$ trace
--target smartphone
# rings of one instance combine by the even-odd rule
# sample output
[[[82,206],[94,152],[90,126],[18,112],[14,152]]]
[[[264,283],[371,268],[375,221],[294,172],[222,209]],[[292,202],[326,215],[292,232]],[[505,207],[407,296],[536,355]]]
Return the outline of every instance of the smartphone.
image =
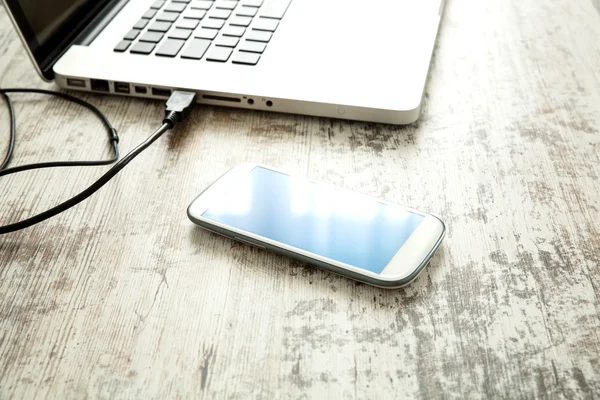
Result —
[[[271,251],[314,265],[350,278],[383,288],[397,288],[412,282],[424,268],[440,244],[445,234],[445,224],[438,218],[429,214],[390,203],[373,197],[298,176],[289,175],[271,168],[254,164],[241,164],[222,176],[195,199],[188,208],[188,217],[196,224],[205,229],[254,246]]]

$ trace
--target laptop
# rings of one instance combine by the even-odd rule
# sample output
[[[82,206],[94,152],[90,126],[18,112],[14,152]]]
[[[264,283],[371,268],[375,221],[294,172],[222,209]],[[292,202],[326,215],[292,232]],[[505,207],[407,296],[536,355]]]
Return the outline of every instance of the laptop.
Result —
[[[158,99],[167,99],[173,89],[195,91],[199,103],[251,109],[395,124],[407,124],[416,121],[419,116],[431,58],[444,6],[444,0],[51,0],[4,0],[6,9],[41,77],[67,89]]]

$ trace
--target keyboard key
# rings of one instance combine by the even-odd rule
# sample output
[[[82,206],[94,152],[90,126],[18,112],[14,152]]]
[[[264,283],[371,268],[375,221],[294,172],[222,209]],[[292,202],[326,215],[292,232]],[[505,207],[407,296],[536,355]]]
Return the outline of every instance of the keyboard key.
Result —
[[[231,14],[231,10],[221,9],[215,9],[210,12],[209,17],[209,18],[224,19],[228,19]]]
[[[240,39],[238,37],[228,36],[221,36],[215,41],[215,45],[219,46],[235,48],[239,42]]]
[[[145,28],[148,23],[148,20],[144,19],[140,19],[133,27],[134,29],[138,29],[141,30]]]
[[[211,40],[197,39],[193,39],[189,45],[184,51],[181,56],[181,58],[194,59],[198,60],[202,58],[206,51],[209,47],[211,43]]]
[[[190,3],[191,0],[172,0],[175,2],[184,3],[188,4],[186,3]]]
[[[265,18],[282,19],[287,9],[291,2],[291,0],[268,0],[268,2],[261,10],[259,17]]]
[[[172,24],[167,22],[154,22],[148,29],[148,31],[163,32],[167,32],[170,28]]]
[[[207,57],[206,59],[209,61],[226,62],[229,58],[231,55],[233,50],[231,48],[215,46]]]
[[[246,30],[246,28],[234,26],[229,26],[223,31],[223,35],[227,36],[242,37]]]
[[[264,42],[269,42],[272,36],[272,32],[252,30],[247,36],[246,39],[251,41]]]
[[[215,7],[221,9],[226,9],[231,10],[235,9],[238,3],[237,1],[228,0],[224,0],[224,1],[217,1]]]
[[[252,7],[243,6],[236,10],[236,15],[243,16],[254,17],[259,9]]]
[[[177,28],[193,30],[194,29],[198,26],[199,22],[198,20],[192,19],[182,19],[181,21],[177,23]]]
[[[190,9],[184,14],[184,18],[192,19],[196,19],[199,20],[205,17],[206,13],[206,11],[204,10],[194,9]]]
[[[252,29],[257,30],[273,32],[275,31],[279,23],[279,21],[274,19],[258,18],[255,22],[252,27]]]
[[[122,40],[122,41],[118,43],[118,44],[114,49],[115,52],[123,52],[128,49],[132,42],[128,40]]]
[[[157,12],[156,10],[151,8],[152,9],[147,10],[142,16],[143,19],[151,19],[155,16]]]
[[[158,56],[171,57],[175,57],[182,47],[186,40],[171,39],[167,39],[160,47],[155,54]]]
[[[187,7],[187,4],[183,3],[178,3],[172,2],[163,10],[167,11],[180,13],[181,12]]]
[[[231,25],[236,26],[248,27],[253,19],[251,17],[247,17],[237,16],[233,18],[229,21],[230,26]]]
[[[191,36],[192,31],[187,29],[179,29],[177,28],[173,30],[168,34],[169,39],[170,38],[186,40]]]
[[[242,4],[245,6],[255,7],[259,7],[263,4],[263,0],[247,0]]]
[[[197,38],[207,39],[211,40],[215,38],[217,36],[218,30],[201,28],[202,29],[196,30],[193,35]]]
[[[151,7],[153,9],[158,9],[162,8],[162,7],[165,3],[166,2],[162,0],[158,0],[154,2]]]
[[[203,21],[202,27],[207,28],[216,29],[221,29],[225,22],[224,20],[208,18]]]
[[[150,32],[150,31],[145,33],[140,37],[139,41],[146,42],[157,43],[163,38],[164,34],[160,32]]]
[[[178,13],[168,12],[163,12],[157,17],[157,21],[174,22],[179,16],[179,14]]]
[[[211,8],[213,4],[213,1],[201,0],[199,1],[194,1],[194,3],[190,6],[195,9],[200,9],[207,10]]]
[[[142,42],[138,42],[132,47],[130,51],[131,53],[140,54],[150,54],[153,50],[155,46],[155,44],[154,43]]]
[[[242,51],[256,53],[263,53],[266,47],[265,43],[249,41],[245,41],[239,50]]]
[[[255,53],[241,52],[237,52],[232,61],[232,63],[236,64],[255,65],[257,64],[260,58],[260,54]]]
[[[124,37],[125,40],[132,40],[136,39],[139,34],[142,31],[135,29],[133,29],[129,31]]]

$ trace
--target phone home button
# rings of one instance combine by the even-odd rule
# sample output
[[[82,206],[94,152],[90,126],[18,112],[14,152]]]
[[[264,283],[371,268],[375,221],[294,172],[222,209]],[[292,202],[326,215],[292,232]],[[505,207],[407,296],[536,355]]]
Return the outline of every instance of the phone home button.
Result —
[[[252,246],[257,247],[261,249],[266,250],[266,247],[259,245],[253,243],[249,241],[236,236],[234,236],[234,240],[247,244]]]

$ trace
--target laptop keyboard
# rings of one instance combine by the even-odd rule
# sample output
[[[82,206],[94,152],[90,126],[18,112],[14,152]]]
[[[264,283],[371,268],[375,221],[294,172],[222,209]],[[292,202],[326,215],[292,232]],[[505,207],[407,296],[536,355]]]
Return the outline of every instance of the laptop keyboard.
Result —
[[[114,48],[114,52],[127,52],[140,55],[153,55],[163,57],[178,57],[185,59],[224,63],[230,61],[235,64],[256,65],[285,14],[292,0],[174,0],[170,1],[156,0],[133,27]]]

